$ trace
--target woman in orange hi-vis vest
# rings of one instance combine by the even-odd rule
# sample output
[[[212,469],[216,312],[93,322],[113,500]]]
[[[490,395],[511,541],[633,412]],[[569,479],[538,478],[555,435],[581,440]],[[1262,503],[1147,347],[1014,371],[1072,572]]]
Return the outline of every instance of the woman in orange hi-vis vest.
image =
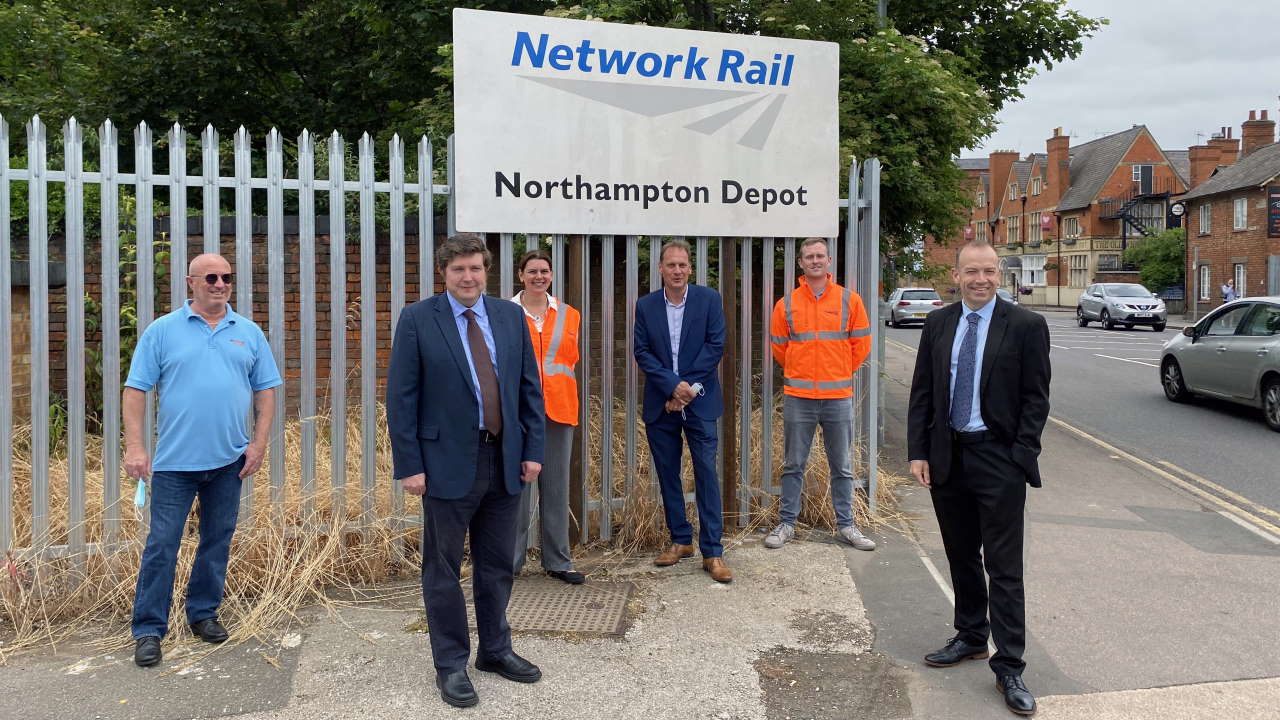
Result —
[[[578,423],[579,401],[574,368],[579,358],[578,340],[580,316],[577,310],[547,292],[553,281],[551,258],[544,250],[531,250],[520,259],[518,277],[525,288],[511,299],[523,308],[540,370],[547,418],[544,463],[538,482],[542,566],[549,575],[571,584],[582,584],[586,577],[573,569],[569,548],[569,470],[574,428]],[[532,490],[526,487],[521,498],[515,553],[515,573],[519,573],[525,561],[529,530],[533,515]]]

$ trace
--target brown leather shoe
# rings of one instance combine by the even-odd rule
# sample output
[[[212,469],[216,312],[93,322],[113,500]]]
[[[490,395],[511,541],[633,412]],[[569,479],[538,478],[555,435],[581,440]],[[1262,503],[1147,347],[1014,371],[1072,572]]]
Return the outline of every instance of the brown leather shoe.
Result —
[[[673,543],[668,549],[655,558],[654,563],[656,566],[663,567],[671,566],[676,564],[681,560],[692,556],[694,552],[693,545],[684,545]]]
[[[712,579],[721,583],[728,583],[732,582],[733,576],[731,571],[719,556],[713,558],[705,558],[703,561],[703,570],[711,575]]]

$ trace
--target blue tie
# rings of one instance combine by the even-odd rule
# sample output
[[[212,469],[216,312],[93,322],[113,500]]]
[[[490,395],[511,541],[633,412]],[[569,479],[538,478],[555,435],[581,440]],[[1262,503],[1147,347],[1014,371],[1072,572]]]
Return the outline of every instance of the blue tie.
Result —
[[[963,431],[970,421],[976,364],[977,330],[980,315],[975,312],[967,315],[968,326],[960,347],[950,413],[950,424],[955,431]]]

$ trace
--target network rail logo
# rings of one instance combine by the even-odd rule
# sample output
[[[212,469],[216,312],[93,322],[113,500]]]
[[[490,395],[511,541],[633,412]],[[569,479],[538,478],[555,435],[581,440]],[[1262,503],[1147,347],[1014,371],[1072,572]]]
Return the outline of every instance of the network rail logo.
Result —
[[[715,134],[749,112],[759,113],[736,143],[753,150],[763,150],[780,115],[788,94],[779,90],[790,86],[795,68],[795,54],[777,53],[766,59],[754,58],[737,49],[722,49],[718,54],[708,53],[694,44],[677,53],[598,47],[588,38],[575,45],[555,42],[547,32],[535,36],[525,31],[516,31],[511,60],[512,67],[594,74],[610,78],[597,80],[539,74],[520,75],[523,79],[646,117],[656,117],[689,111],[733,100],[739,101],[721,111],[684,124],[686,129],[706,135]],[[710,87],[667,86],[628,82],[624,80],[657,77],[709,83]]]

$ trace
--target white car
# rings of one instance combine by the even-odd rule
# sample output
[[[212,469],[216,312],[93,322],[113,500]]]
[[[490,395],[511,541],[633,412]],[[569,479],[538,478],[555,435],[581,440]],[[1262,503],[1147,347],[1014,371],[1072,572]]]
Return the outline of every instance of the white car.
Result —
[[[945,305],[935,289],[929,288],[900,288],[893,291],[888,300],[888,316],[885,323],[895,328],[910,322],[918,322],[922,324],[929,313]]]
[[[1167,319],[1167,310],[1164,302],[1139,283],[1097,283],[1087,287],[1078,300],[1076,311],[1077,322],[1080,327],[1086,327],[1090,321],[1100,322],[1106,330],[1112,330],[1119,324],[1131,330],[1137,325],[1148,325],[1157,333],[1165,330]]]
[[[1267,426],[1280,433],[1280,296],[1241,299],[1220,307],[1163,345],[1160,371],[1161,383],[1167,398],[1175,402],[1187,402],[1194,395],[1204,395],[1260,408]]]

